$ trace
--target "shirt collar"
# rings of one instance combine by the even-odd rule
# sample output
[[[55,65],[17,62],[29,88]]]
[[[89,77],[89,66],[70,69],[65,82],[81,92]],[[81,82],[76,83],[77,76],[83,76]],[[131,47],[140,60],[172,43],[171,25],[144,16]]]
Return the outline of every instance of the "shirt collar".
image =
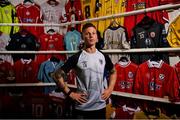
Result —
[[[157,68],[161,68],[162,64],[163,64],[163,60],[158,61],[160,62],[152,61],[148,60],[147,63],[148,61],[148,67],[150,68],[154,67]]]

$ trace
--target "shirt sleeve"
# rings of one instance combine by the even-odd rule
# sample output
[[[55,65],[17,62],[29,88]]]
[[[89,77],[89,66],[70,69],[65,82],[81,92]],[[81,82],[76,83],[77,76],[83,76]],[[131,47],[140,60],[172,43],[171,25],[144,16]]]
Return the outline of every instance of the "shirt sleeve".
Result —
[[[106,63],[105,65],[105,69],[110,72],[113,68],[114,66],[111,60],[108,55],[104,55]]]
[[[68,58],[68,59],[65,63],[61,68],[65,73],[67,73],[72,69],[76,67],[79,57],[82,51],[79,52]]]

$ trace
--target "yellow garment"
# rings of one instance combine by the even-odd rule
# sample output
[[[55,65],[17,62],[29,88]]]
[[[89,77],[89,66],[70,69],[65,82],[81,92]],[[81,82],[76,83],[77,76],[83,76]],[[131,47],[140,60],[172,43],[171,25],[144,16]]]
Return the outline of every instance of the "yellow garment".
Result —
[[[114,14],[117,14],[125,12],[125,0],[99,0],[100,4],[102,5],[99,9],[99,11],[95,13],[96,18],[97,17],[106,16]],[[102,37],[105,30],[106,29],[108,28],[109,25],[110,27],[111,21],[112,23],[115,19],[116,23],[117,23],[122,26],[124,25],[124,17],[118,17],[120,18],[115,18],[103,20],[98,21],[98,29],[100,32]]]
[[[180,15],[170,24],[169,28],[167,38],[168,41],[170,46],[173,47],[180,47]]]
[[[94,13],[95,10],[95,1],[97,0],[81,0],[82,13],[85,19],[88,19],[96,17],[95,16],[95,13],[94,15],[95,12]],[[97,22],[90,22],[93,24],[97,27]]]
[[[3,7],[0,7],[0,23],[18,23],[18,19],[16,15],[16,11],[14,6],[11,4],[8,5]],[[19,31],[19,27],[17,26],[0,26],[0,31],[2,31],[4,33],[9,34],[11,33],[11,29],[13,30],[12,34],[13,34]],[[14,21],[11,19],[14,18]],[[12,17],[13,16],[15,17]]]

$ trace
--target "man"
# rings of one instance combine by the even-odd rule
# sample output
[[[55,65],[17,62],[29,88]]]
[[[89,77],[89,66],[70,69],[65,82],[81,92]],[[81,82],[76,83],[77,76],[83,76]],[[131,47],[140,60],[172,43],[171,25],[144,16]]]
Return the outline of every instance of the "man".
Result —
[[[108,99],[112,92],[116,81],[116,74],[114,66],[109,57],[96,49],[96,43],[98,42],[97,31],[95,27],[92,23],[85,23],[82,29],[82,37],[84,41],[84,46],[81,51],[80,51],[69,58],[65,64],[53,74],[53,77],[57,84],[57,86],[61,88],[66,95],[76,102],[75,105],[75,109],[73,113],[74,114],[76,118],[89,119],[97,118],[98,119],[105,119],[106,111],[106,100]],[[67,86],[65,82],[64,82],[66,75],[71,69],[74,69],[76,73],[77,79],[76,77],[77,83],[77,88],[76,92],[72,92]],[[105,72],[108,77],[109,82],[108,87],[105,88],[105,81],[107,77],[105,77]]]

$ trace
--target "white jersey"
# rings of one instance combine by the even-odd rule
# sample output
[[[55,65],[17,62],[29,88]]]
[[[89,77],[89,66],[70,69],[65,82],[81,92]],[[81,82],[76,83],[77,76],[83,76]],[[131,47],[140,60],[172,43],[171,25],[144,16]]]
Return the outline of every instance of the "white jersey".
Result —
[[[106,85],[105,84],[105,70],[110,71],[113,69],[113,65],[110,59],[107,55],[102,54],[100,51],[96,50],[96,52],[94,53],[88,53],[84,50],[70,57],[67,61],[61,68],[61,69],[67,73],[72,69],[75,69],[77,77],[76,76],[77,84],[77,92],[82,92],[87,94],[88,95],[87,98],[88,101],[86,103],[80,104],[77,103],[75,107],[76,109],[86,111],[94,110],[98,110],[106,107],[106,101],[101,98],[101,96],[104,90]]]
[[[127,35],[126,30],[125,28],[120,26],[121,27],[109,27],[105,30],[104,35],[104,49],[130,49],[130,45],[127,40]],[[109,55],[113,63],[113,64],[117,63],[122,55],[123,54],[119,55],[121,54],[111,54],[113,55]]]
[[[9,43],[9,42],[11,39],[9,35],[4,33],[3,32],[0,36],[0,51],[7,51],[6,48],[6,47]],[[0,55],[0,59],[1,59],[10,63],[13,65],[13,60],[11,55],[7,55],[5,54],[3,55],[4,54]]]
[[[62,23],[67,22],[65,7],[65,6],[60,3],[56,5],[51,5],[47,2],[45,2],[39,7],[41,7],[41,11],[43,16],[43,23],[46,24],[58,24]],[[49,29],[54,29],[55,31],[61,33],[59,34],[64,34],[64,27],[52,26],[49,27],[49,26],[45,27],[44,26],[44,31],[46,34]],[[67,31],[66,28],[65,30]]]

